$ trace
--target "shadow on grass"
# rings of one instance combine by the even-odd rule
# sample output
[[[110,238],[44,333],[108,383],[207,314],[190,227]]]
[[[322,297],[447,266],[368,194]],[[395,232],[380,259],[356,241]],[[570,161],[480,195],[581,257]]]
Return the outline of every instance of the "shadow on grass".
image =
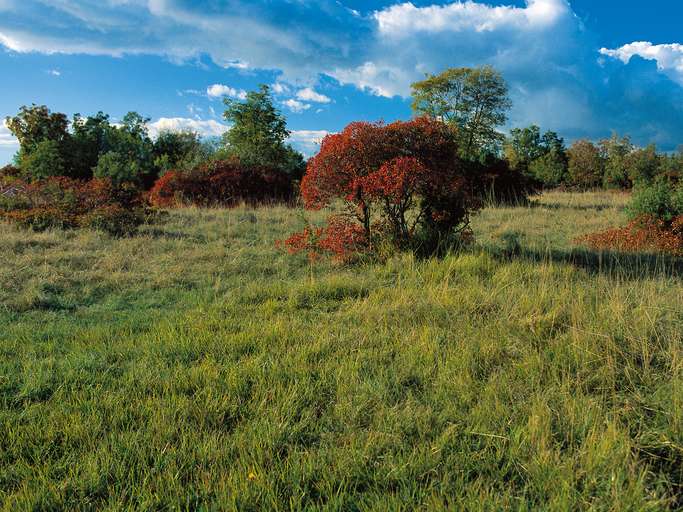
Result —
[[[593,204],[579,205],[556,203],[548,203],[532,200],[526,206],[533,209],[564,210],[587,211],[593,211],[600,212],[606,210],[615,208],[615,206],[610,204],[604,203],[599,204],[595,203]]]
[[[552,249],[538,250],[518,245],[494,248],[490,247],[485,249],[495,258],[502,261],[524,260],[528,262],[539,263],[551,261],[558,263],[569,264],[583,269],[592,274],[635,280],[663,276],[679,279],[683,278],[683,258],[663,254],[609,251],[599,251],[583,248],[577,248],[565,250]]]
[[[198,242],[202,243],[206,243],[207,239],[205,236],[185,233],[177,231],[171,231],[155,228],[149,228],[147,229],[140,229],[137,235],[150,237],[154,239],[186,240]]]

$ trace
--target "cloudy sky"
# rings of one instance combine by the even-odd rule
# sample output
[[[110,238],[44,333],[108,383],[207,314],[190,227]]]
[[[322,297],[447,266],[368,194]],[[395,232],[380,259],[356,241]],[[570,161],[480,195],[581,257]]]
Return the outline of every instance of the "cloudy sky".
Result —
[[[514,105],[509,126],[535,124],[558,131],[570,141],[580,137],[599,138],[616,131],[630,134],[639,145],[655,141],[662,150],[674,150],[683,140],[683,1],[677,0],[544,0],[460,1],[416,0],[406,3],[389,0],[0,0],[0,116],[14,115],[22,104],[39,103],[61,112],[91,114],[101,109],[117,119],[132,109],[152,118],[152,132],[165,128],[192,128],[206,135],[218,135],[224,130],[221,97],[239,98],[262,82],[272,85],[278,105],[287,115],[293,143],[308,154],[315,152],[315,143],[326,131],[337,131],[353,120],[391,120],[410,117],[409,96],[411,82],[449,67],[490,64],[502,71],[509,84]],[[17,147],[7,129],[0,123],[0,163],[9,161]]]

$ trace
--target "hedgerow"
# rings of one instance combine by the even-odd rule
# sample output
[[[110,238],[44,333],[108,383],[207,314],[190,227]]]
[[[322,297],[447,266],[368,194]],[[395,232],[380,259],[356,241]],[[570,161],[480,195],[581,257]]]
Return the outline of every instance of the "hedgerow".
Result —
[[[65,177],[53,177],[47,179],[28,183],[18,179],[4,178],[0,180],[0,218],[39,231],[54,228],[62,229],[89,228],[103,231],[116,236],[131,234],[144,222],[148,214],[136,189],[125,186],[116,187],[109,179],[94,179],[86,182]]]
[[[189,204],[200,206],[232,206],[242,203],[253,205],[276,202],[285,202],[292,199],[294,190],[292,178],[280,170],[261,167],[242,166],[237,159],[209,161],[187,172],[171,171],[164,174],[153,186],[148,197],[152,205],[165,208]]]

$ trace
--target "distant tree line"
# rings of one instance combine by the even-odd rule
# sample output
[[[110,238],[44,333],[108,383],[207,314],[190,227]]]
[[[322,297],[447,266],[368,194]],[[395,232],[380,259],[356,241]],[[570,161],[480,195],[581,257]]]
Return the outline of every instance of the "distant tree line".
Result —
[[[220,140],[203,140],[198,133],[191,131],[162,131],[154,140],[150,137],[148,124],[150,120],[135,112],[128,112],[119,123],[114,123],[103,111],[86,118],[77,113],[70,122],[65,114],[53,112],[45,105],[23,106],[17,115],[6,119],[7,126],[19,142],[20,148],[14,160],[14,170],[5,169],[5,174],[13,173],[26,180],[31,181],[60,176],[83,180],[95,178],[109,178],[116,184],[131,183],[148,190],[167,170],[187,171],[209,161],[234,158],[244,166],[267,167],[284,173],[294,179],[300,179],[305,169],[305,158],[285,142],[289,134],[284,116],[274,107],[268,86],[262,86],[260,90],[248,94],[244,103],[225,99],[226,109],[223,117],[233,125]]]

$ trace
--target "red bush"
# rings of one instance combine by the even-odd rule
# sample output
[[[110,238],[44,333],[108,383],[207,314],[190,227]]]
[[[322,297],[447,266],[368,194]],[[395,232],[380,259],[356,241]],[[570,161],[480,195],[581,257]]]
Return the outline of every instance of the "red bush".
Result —
[[[144,221],[146,215],[138,193],[135,189],[126,187],[114,187],[109,179],[94,179],[86,182],[64,177],[53,177],[45,180],[27,183],[15,180],[0,187],[2,198],[0,202],[0,217],[18,224],[38,230],[53,228],[66,229],[70,228],[87,227],[102,230],[114,235],[130,234]]]
[[[152,205],[159,207],[172,207],[181,204],[191,204],[201,206],[232,206],[242,203],[255,204],[286,201],[292,199],[293,189],[291,178],[286,174],[275,169],[242,166],[236,159],[210,162],[184,173],[170,171],[164,174],[155,184],[149,194],[149,200]]]
[[[389,124],[359,122],[350,124],[341,133],[327,136],[323,141],[319,153],[309,161],[307,172],[302,181],[301,193],[306,209],[319,209],[330,206],[335,200],[342,200],[346,210],[346,224],[355,223],[354,232],[362,232],[365,246],[371,247],[375,241],[388,235],[397,246],[413,245],[419,238],[421,242],[430,244],[465,229],[469,221],[469,215],[482,206],[480,201],[482,182],[478,168],[461,160],[458,156],[458,148],[451,131],[444,123],[426,118],[419,118],[414,120]],[[338,221],[334,220],[335,230],[339,229]]]
[[[640,216],[625,227],[613,229],[602,232],[591,234],[578,238],[575,242],[595,249],[606,250],[658,252],[667,253],[678,256],[683,256],[683,216],[678,216],[669,222],[650,216]]]

